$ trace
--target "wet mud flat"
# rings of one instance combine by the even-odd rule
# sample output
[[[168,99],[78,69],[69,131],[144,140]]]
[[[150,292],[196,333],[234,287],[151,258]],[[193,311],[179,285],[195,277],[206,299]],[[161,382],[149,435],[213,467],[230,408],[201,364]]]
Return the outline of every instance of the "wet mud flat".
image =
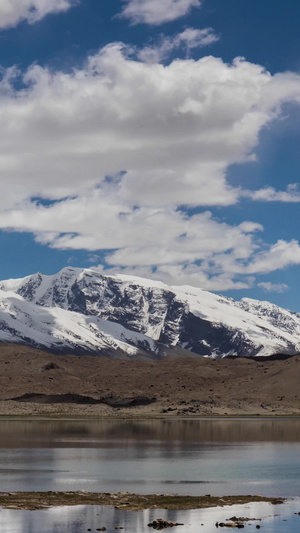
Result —
[[[149,509],[184,510],[200,509],[258,502],[264,502],[276,505],[284,503],[285,499],[281,498],[271,498],[258,495],[227,496],[217,497],[208,495],[202,496],[156,495],[145,495],[133,494],[125,492],[117,493],[94,493],[82,491],[60,492],[18,492],[0,493],[0,506],[5,509],[26,510],[39,510],[52,507],[88,505],[109,506],[114,506],[115,509],[133,511],[137,511]]]

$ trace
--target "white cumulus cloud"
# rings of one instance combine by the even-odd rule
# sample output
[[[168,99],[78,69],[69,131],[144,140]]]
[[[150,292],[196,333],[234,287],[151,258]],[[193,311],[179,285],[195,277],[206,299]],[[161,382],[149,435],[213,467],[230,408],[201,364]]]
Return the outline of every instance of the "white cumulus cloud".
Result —
[[[269,202],[279,202],[300,203],[300,196],[299,185],[296,183],[293,184],[289,184],[286,191],[276,191],[273,187],[269,186],[259,190],[251,192],[245,192],[245,196],[249,196],[253,200]]]
[[[174,36],[161,36],[160,40],[155,44],[147,45],[138,52],[138,58],[146,62],[158,63],[168,58],[173,51],[184,48],[188,57],[190,50],[201,47],[207,46],[218,41],[219,37],[215,33],[212,28],[197,29],[193,28],[186,28],[184,31]]]
[[[269,248],[268,250],[258,253],[252,263],[247,267],[247,272],[251,274],[258,273],[267,273],[293,265],[300,265],[300,247],[299,243],[295,238],[289,241],[280,240]]]
[[[124,45],[113,43],[91,56],[82,68],[66,73],[35,65],[23,73],[14,68],[4,71],[0,83],[0,228],[32,232],[40,243],[62,249],[84,249],[93,253],[100,249],[107,250],[106,262],[112,267],[134,272],[149,273],[171,283],[189,283],[217,290],[252,286],[254,274],[268,272],[293,264],[300,264],[300,247],[297,241],[266,244],[261,238],[262,226],[252,220],[235,226],[214,219],[207,206],[231,206],[250,193],[241,187],[231,187],[226,179],[229,165],[254,159],[261,130],[279,116],[286,102],[300,102],[300,76],[291,73],[272,75],[259,66],[238,58],[231,65],[211,56],[197,60],[175,60],[167,65],[137,60]],[[284,192],[267,189],[264,199],[276,198],[284,202],[298,194],[294,186]],[[202,207],[204,212],[190,216],[189,207]]]
[[[200,0],[125,0],[125,5],[123,10],[121,16],[129,19],[132,24],[138,24],[143,23],[151,25],[158,25],[178,19],[188,14],[193,7],[200,7],[201,3]]]
[[[0,29],[4,29],[16,26],[22,21],[26,20],[30,24],[37,22],[49,14],[62,12],[66,11],[78,3],[79,0],[0,0]]]
[[[262,282],[257,284],[257,286],[261,288],[266,292],[271,292],[282,293],[286,291],[289,288],[288,285],[287,285],[283,283],[278,283],[280,284],[269,282]]]
[[[229,205],[236,203],[243,193],[241,189],[231,187],[226,180],[226,173],[229,165],[249,160],[253,157],[261,129],[280,114],[281,105],[289,101],[300,101],[300,76],[288,76],[283,88],[276,75],[272,76],[261,67],[239,59],[230,64],[210,56],[197,60],[176,60],[167,66],[157,63],[146,63],[132,59],[121,45],[114,44],[105,48],[90,58],[84,68],[71,73],[53,72],[36,64],[20,75],[22,88],[14,88],[15,69],[6,71],[0,84],[0,207],[12,207],[17,202],[33,196],[55,199],[82,194],[88,188],[103,182],[106,176],[114,176],[124,171],[119,194],[126,205],[156,207],[186,205],[194,206]]]

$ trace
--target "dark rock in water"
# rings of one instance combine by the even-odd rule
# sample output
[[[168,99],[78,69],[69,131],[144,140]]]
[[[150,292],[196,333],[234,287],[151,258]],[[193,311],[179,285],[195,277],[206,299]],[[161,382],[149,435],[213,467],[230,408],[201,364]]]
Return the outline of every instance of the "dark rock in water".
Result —
[[[225,527],[230,528],[234,528],[238,529],[243,528],[245,527],[243,523],[239,522],[229,522],[225,523],[221,522],[221,523],[218,522],[215,524],[217,528],[221,527],[221,528]]]
[[[167,528],[184,525],[185,524],[180,523],[176,523],[168,520],[165,520],[161,518],[159,518],[148,524],[148,527],[151,527],[157,530],[161,530]]]
[[[240,517],[232,516],[234,517],[229,518],[228,521],[233,522],[238,522],[259,521],[262,519],[258,518]]]

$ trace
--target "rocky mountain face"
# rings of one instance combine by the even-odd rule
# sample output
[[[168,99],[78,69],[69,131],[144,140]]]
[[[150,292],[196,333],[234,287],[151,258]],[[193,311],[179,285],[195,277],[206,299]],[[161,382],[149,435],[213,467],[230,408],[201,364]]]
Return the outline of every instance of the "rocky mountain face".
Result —
[[[56,275],[46,276],[39,273],[21,279],[0,281],[0,341],[15,342],[63,353],[86,353],[131,358],[159,358],[174,354],[219,357],[231,355],[244,356],[266,356],[278,353],[294,354],[300,351],[300,316],[270,303],[246,299],[238,301],[191,287],[171,287],[159,282],[128,276],[108,276],[94,269],[65,268]]]

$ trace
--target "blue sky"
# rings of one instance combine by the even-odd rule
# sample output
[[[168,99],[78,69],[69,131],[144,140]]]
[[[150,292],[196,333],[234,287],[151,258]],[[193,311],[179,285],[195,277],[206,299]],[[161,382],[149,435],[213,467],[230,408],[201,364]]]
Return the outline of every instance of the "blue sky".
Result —
[[[299,295],[300,253],[299,233],[300,103],[300,4],[294,1],[224,0],[20,0],[0,0],[0,239],[2,254],[0,278],[21,277],[39,271],[50,275],[67,265],[99,268],[112,273],[120,272],[158,279],[173,285],[194,285],[238,298],[247,297],[268,300],[300,312]]]

